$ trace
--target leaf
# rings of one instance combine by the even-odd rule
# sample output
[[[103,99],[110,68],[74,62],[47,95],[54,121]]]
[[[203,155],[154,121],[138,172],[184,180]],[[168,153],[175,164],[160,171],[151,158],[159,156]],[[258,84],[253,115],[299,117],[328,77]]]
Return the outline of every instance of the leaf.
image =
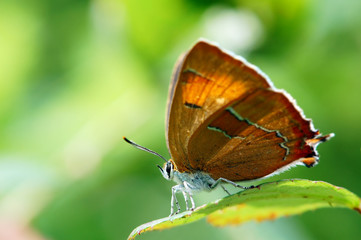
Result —
[[[243,191],[208,204],[196,208],[193,212],[187,211],[177,215],[156,220],[142,225],[133,230],[127,239],[132,239],[144,232],[156,230],[160,230],[190,223],[206,217],[208,222],[216,226],[234,225],[243,223],[252,220],[258,221],[273,220],[283,216],[289,216],[320,208],[333,207],[340,207],[353,209],[361,213],[361,199],[353,193],[343,188],[335,186],[325,182],[320,181],[300,180],[282,180],[277,182],[265,183],[260,185],[255,188]]]

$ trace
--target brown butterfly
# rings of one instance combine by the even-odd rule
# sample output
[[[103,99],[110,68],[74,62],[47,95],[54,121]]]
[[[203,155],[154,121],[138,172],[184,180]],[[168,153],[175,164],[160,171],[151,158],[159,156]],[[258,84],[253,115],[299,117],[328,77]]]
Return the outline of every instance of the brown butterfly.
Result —
[[[166,125],[167,144],[172,158],[167,161],[164,157],[125,138],[126,141],[136,147],[161,157],[166,162],[163,167],[158,166],[165,179],[174,181],[178,184],[172,187],[171,214],[174,215],[174,202],[177,207],[177,213],[181,210],[176,197],[176,192],[182,192],[184,196],[187,210],[189,210],[188,199],[192,202],[191,211],[195,206],[192,193],[203,190],[210,191],[219,185],[228,193],[222,184],[229,183],[237,187],[247,189],[234,182],[264,178],[279,173],[299,164],[312,167],[318,163],[317,145],[331,138],[334,134],[322,136],[319,131],[314,129],[311,120],[305,118],[302,111],[291,96],[284,91],[276,89],[266,75],[257,68],[242,58],[234,55],[204,40],[200,40],[185,54],[181,56],[175,67],[172,81],[170,86]]]

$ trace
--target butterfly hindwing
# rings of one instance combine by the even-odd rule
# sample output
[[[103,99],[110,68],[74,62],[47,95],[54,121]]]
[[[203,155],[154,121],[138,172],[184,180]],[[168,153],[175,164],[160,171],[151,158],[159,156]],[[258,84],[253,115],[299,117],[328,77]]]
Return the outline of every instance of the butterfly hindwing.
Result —
[[[208,173],[215,179],[222,177],[227,173],[227,179],[234,181],[240,181],[260,178],[268,175],[283,167],[300,162],[304,158],[313,158],[312,164],[315,164],[317,160],[317,153],[312,145],[307,143],[306,139],[313,139],[318,135],[318,131],[312,130],[310,121],[303,118],[294,105],[282,92],[278,92],[271,89],[260,89],[250,94],[217,113],[207,121],[202,124],[192,136],[189,142],[188,149],[190,164],[194,169],[199,169]]]

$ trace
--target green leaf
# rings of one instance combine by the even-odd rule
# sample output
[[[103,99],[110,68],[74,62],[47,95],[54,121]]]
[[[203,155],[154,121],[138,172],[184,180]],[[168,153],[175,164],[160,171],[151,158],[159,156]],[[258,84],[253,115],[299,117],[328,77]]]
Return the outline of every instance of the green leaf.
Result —
[[[306,211],[329,207],[340,207],[353,209],[361,213],[361,199],[353,193],[343,188],[335,186],[325,182],[320,181],[300,180],[282,180],[277,182],[265,183],[260,185],[255,188],[243,191],[208,204],[196,208],[193,212],[189,211],[170,217],[159,219],[142,225],[133,230],[127,239],[133,239],[138,235],[144,232],[165,229],[193,222],[206,217],[208,222],[216,226],[234,225],[253,220],[257,221],[272,220],[284,216],[289,216],[302,213]]]

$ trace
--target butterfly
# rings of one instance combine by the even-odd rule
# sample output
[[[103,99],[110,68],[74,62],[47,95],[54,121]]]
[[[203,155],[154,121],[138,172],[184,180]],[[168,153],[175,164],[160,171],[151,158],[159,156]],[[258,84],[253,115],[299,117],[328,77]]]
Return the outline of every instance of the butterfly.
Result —
[[[159,154],[135,143],[124,137],[124,140],[136,147],[161,157],[165,162],[163,167],[157,165],[165,179],[174,181],[178,184],[172,187],[171,210],[171,215],[180,212],[180,208],[176,195],[179,191],[183,194],[187,210],[194,210],[195,204],[192,195],[200,191],[211,191],[219,185],[229,194],[223,183],[228,183],[243,189],[252,188],[239,185],[236,182],[265,178],[284,171],[296,165],[315,166],[319,160],[316,148],[319,143],[329,140],[335,134],[322,135],[314,128],[311,120],[306,118],[292,97],[284,91],[276,89],[268,77],[259,69],[242,58],[220,48],[216,45],[205,40],[200,40],[186,53],[182,55],[175,66],[169,90],[169,97],[166,118],[166,130],[167,144],[171,157],[169,161]],[[177,208],[176,213],[174,207],[174,203]]]

